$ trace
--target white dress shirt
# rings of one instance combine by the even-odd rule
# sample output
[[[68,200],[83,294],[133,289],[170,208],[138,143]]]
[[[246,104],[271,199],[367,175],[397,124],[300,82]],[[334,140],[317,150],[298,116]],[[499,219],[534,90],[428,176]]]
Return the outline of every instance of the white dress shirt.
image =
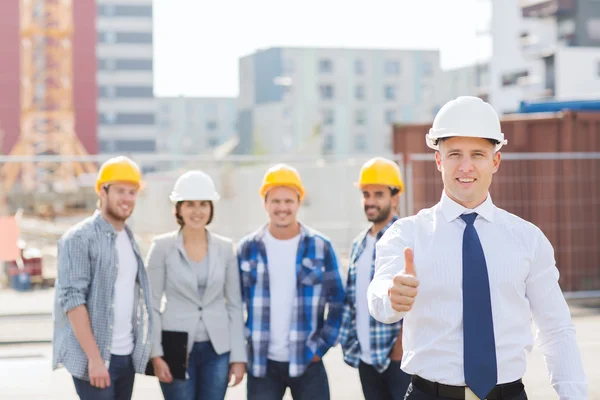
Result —
[[[484,250],[489,275],[498,372],[498,384],[514,381],[524,376],[526,368],[526,356],[533,346],[532,318],[537,328],[538,338],[551,378],[551,383],[562,400],[587,400],[587,379],[584,373],[569,310],[558,283],[559,274],[555,264],[553,247],[541,230],[534,225],[495,206],[489,195],[484,203],[473,210],[468,210],[452,200],[444,193],[439,203],[430,209],[421,210],[417,215],[401,219],[388,229],[376,245],[375,275],[367,293],[370,312],[375,319],[389,324],[404,318],[403,341],[404,353],[401,368],[409,374],[416,374],[429,380],[450,385],[465,385],[463,365],[462,258],[462,239],[466,224],[459,216],[465,213],[476,212],[478,216],[474,224]],[[416,275],[420,283],[412,309],[407,313],[397,312],[391,308],[388,292],[394,276],[404,269],[404,247],[413,248]]]

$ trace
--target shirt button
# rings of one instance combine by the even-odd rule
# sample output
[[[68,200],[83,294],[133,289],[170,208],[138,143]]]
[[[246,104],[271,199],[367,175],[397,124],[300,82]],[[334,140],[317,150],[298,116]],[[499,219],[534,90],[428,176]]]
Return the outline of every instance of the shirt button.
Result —
[[[202,311],[202,307],[198,307],[198,310],[201,311]]]

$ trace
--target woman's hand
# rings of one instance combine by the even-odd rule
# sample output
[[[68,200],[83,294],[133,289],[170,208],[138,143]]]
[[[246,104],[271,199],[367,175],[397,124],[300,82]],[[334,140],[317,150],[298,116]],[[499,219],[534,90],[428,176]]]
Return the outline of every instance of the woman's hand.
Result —
[[[167,383],[171,383],[173,380],[169,367],[162,357],[156,357],[152,359],[152,363],[154,368],[154,372],[156,376],[159,380],[161,382]]]
[[[234,383],[229,386],[235,386],[239,384],[241,382],[246,371],[246,367],[245,363],[235,362],[237,363],[231,363],[230,366],[228,382],[231,383],[232,377],[235,377]]]

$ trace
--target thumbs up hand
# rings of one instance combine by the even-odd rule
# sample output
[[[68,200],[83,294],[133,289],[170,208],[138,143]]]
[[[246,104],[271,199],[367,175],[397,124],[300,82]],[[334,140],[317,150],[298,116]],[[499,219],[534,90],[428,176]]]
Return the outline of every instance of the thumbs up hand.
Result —
[[[394,276],[392,284],[388,290],[388,295],[390,299],[391,305],[394,310],[400,312],[406,312],[411,310],[415,298],[418,292],[417,289],[419,282],[416,276],[413,251],[409,248],[405,248],[404,252],[405,262],[405,267],[403,271]]]

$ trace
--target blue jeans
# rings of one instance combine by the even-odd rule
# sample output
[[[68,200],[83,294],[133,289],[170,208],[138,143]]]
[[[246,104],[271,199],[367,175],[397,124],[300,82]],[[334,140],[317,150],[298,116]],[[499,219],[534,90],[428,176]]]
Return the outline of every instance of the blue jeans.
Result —
[[[392,361],[388,367],[383,373],[379,373],[374,367],[361,361],[359,365],[359,374],[365,400],[403,400],[407,391],[409,385],[411,381],[411,376],[400,369],[400,361]]]
[[[303,375],[296,377],[289,377],[289,363],[267,360],[267,375],[264,377],[255,377],[249,374],[247,376],[247,396],[248,400],[281,400],[283,397],[288,386],[294,400],[329,400],[330,396],[328,380],[327,374],[322,360],[316,362],[312,362],[307,368]]]
[[[225,396],[227,389],[229,373],[229,351],[220,355],[216,353],[210,341],[203,342],[195,342],[189,357],[188,371],[189,379],[183,380],[174,380],[170,383],[159,382],[161,387],[165,400],[223,400]]]
[[[93,387],[89,381],[82,380],[74,377],[74,383],[76,391],[81,400],[130,400],[132,396],[135,376],[135,372],[132,359],[130,355],[126,356],[112,355],[108,371],[110,376],[110,387],[102,389]]]

